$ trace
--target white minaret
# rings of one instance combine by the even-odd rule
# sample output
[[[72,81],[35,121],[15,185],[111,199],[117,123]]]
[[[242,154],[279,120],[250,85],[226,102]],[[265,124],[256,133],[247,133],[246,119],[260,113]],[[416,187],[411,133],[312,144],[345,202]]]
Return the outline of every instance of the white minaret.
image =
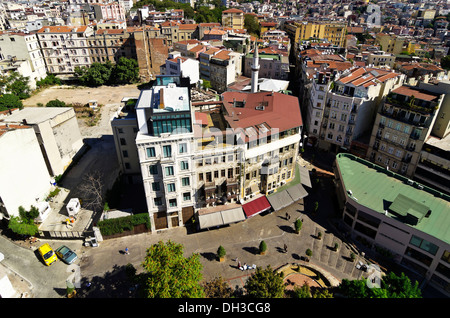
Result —
[[[257,43],[255,41],[255,51],[253,57],[253,63],[251,69],[252,69],[251,86],[251,92],[253,93],[258,92],[258,80],[259,64],[259,60]]]

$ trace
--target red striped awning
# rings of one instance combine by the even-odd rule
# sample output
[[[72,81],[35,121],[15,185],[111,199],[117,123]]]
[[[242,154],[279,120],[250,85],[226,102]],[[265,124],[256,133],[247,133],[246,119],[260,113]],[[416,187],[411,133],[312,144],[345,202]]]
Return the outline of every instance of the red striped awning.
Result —
[[[247,217],[247,218],[255,215],[268,210],[272,207],[271,206],[266,196],[263,196],[259,198],[245,204],[242,207]]]

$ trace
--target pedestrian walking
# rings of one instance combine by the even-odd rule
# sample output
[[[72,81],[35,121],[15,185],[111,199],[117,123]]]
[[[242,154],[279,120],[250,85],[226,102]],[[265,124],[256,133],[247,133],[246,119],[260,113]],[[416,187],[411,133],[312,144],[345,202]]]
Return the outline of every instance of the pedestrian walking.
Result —
[[[126,246],[125,250],[125,254],[127,254],[128,256],[129,252],[129,250]]]
[[[290,220],[290,216],[286,211],[286,220]]]
[[[284,252],[287,253],[287,246],[288,245],[284,244]]]

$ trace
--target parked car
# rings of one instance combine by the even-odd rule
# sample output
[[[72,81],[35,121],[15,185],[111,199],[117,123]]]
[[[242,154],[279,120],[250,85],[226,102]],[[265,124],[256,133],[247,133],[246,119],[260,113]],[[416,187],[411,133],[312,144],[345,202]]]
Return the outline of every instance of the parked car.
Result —
[[[72,264],[77,258],[77,256],[75,252],[73,251],[68,247],[64,245],[62,245],[56,249],[56,253],[61,260],[67,264]]]
[[[48,243],[45,243],[38,248],[39,253],[43,259],[46,265],[49,266],[53,264],[57,259],[57,257],[55,253]]]

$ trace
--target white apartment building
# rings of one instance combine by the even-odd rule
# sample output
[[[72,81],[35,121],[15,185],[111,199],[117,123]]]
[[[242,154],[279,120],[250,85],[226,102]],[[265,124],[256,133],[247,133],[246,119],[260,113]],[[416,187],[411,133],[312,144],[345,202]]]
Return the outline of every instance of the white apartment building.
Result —
[[[351,142],[366,133],[370,132],[373,116],[383,96],[387,95],[390,91],[402,85],[405,75],[380,69],[359,67],[342,73],[342,75],[331,84],[331,77],[323,75],[317,82],[313,82],[314,87],[311,91],[311,102],[307,107],[311,107],[309,127],[310,142],[315,143],[321,148],[335,152],[341,147],[350,148]],[[323,113],[322,117],[315,115]],[[319,109],[324,109],[322,113]]]
[[[41,52],[38,40],[36,35],[28,32],[6,32],[1,34],[0,35],[0,60],[8,59],[9,60],[14,58],[17,60],[27,60],[29,65],[29,70],[27,67],[27,72],[22,74],[21,75],[30,77],[30,86],[33,90],[36,86],[36,81],[46,77],[46,68],[44,59]]]
[[[44,201],[51,188],[50,177],[34,129],[30,126],[24,125],[2,124],[0,127],[0,157],[0,187],[0,219],[13,217],[19,215],[18,209],[21,205],[28,211],[32,205],[38,207],[39,203]]]
[[[87,38],[95,33],[92,28],[88,26],[46,26],[37,31],[37,34],[40,45],[47,67],[48,72],[59,75],[66,76],[70,76],[73,74],[76,67],[90,66],[91,62],[87,46]]]
[[[147,206],[151,221],[151,227],[152,231],[180,226],[192,217],[194,213],[195,193],[191,190],[195,188],[195,178],[193,157],[194,153],[194,137],[192,125],[194,114],[190,104],[189,93],[189,88],[180,86],[180,77],[161,76],[157,78],[157,83],[151,89],[142,91],[136,105],[137,124],[139,130],[136,137],[136,143],[146,197]]]
[[[193,59],[182,57],[180,52],[172,51],[169,55],[165,65],[161,65],[160,70],[160,74],[162,75],[181,76],[186,78],[189,77],[191,85],[198,83],[200,78],[199,67],[199,61]]]
[[[73,158],[83,146],[83,142],[75,113],[72,107],[55,107],[51,108],[33,107],[27,107],[6,117],[3,122],[13,124],[25,124],[33,127],[47,167],[49,175],[56,176],[63,174],[71,163]]]

